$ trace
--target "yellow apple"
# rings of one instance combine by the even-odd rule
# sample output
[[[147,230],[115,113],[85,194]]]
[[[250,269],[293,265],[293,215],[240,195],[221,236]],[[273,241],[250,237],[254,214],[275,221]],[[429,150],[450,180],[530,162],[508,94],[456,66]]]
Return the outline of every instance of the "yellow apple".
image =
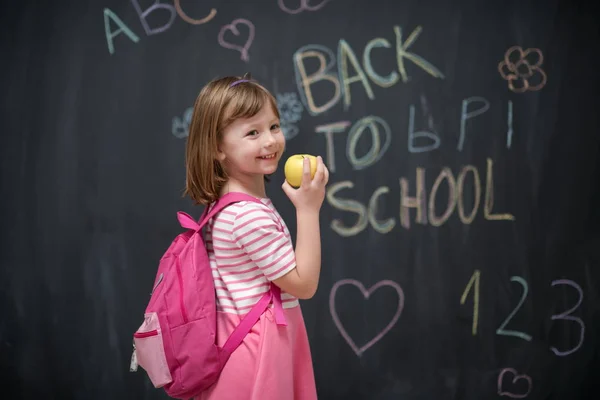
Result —
[[[303,162],[304,158],[308,158],[310,161],[311,179],[313,178],[316,172],[317,166],[317,159],[315,156],[307,154],[297,154],[289,157],[286,162],[284,168],[285,177],[288,183],[292,186],[296,188],[300,187],[302,181],[303,169]]]

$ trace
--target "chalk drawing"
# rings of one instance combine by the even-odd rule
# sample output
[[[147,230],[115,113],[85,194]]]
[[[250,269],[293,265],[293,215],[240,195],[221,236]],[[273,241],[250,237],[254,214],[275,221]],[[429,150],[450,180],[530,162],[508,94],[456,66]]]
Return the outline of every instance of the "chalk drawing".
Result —
[[[397,322],[402,312],[404,305],[404,294],[400,285],[393,281],[389,280],[383,280],[377,283],[367,290],[361,282],[353,279],[344,279],[335,283],[331,290],[329,300],[330,310],[334,323],[342,336],[359,358],[363,353],[374,345],[385,336]],[[398,293],[398,302],[396,312],[386,327],[367,343],[361,347],[357,346],[342,324],[337,313],[335,305],[335,301],[337,290],[343,285],[353,285],[359,289],[365,299],[369,299],[373,292],[382,287],[391,287]]]
[[[177,116],[172,118],[172,128],[171,132],[174,137],[182,139],[188,137],[189,133],[189,126],[190,126],[193,113],[193,107],[188,107],[185,111],[182,117]]]
[[[513,398],[519,399],[527,397],[530,392],[532,388],[532,378],[525,374],[518,374],[516,370],[512,368],[505,368],[500,372],[497,383],[498,387],[498,395]],[[510,384],[514,387],[515,392],[512,392],[503,388],[504,384],[504,375],[507,374],[515,375],[514,376]],[[522,389],[520,391],[516,392],[517,386]],[[525,388],[527,390],[522,390]]]
[[[543,55],[541,50],[536,48],[529,48],[524,50],[519,46],[513,46],[506,51],[504,58],[498,65],[498,70],[503,79],[508,80],[508,86],[510,90],[516,93],[523,93],[527,91],[537,91],[541,89],[546,85],[547,79],[547,75],[541,67],[543,60]]]
[[[317,11],[326,5],[330,0],[323,0],[319,3],[315,5],[309,5],[310,0],[299,0],[300,5],[296,9],[292,9],[286,6],[286,0],[278,0],[278,4],[281,10],[287,13],[291,14],[295,14],[299,13],[303,11]],[[297,2],[298,0],[294,0]]]
[[[289,92],[285,93],[276,93],[276,99],[280,115],[280,122],[284,135],[287,140],[291,139],[299,134],[299,129],[296,123],[300,121],[302,116],[302,113],[304,109],[300,99],[298,98],[298,94],[294,92]]]
[[[246,19],[240,18],[233,21],[229,24],[222,26],[218,36],[218,41],[221,46],[230,49],[235,50],[240,52],[241,56],[240,58],[247,63],[249,60],[249,56],[248,51],[251,46],[254,39],[255,32],[255,28],[252,22]],[[226,32],[231,31],[234,35],[239,37],[241,33],[238,29],[238,25],[246,25],[248,28],[248,36],[246,41],[243,46],[226,41],[224,37]]]

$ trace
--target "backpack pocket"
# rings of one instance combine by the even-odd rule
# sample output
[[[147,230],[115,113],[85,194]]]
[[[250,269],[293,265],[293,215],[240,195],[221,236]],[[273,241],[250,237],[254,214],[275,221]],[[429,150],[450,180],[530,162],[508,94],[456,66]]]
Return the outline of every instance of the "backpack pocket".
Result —
[[[147,313],[144,322],[134,334],[134,340],[136,351],[137,362],[147,373],[151,381],[155,388],[159,388],[171,382],[172,378],[167,362],[164,347],[163,337],[158,318],[157,313]]]

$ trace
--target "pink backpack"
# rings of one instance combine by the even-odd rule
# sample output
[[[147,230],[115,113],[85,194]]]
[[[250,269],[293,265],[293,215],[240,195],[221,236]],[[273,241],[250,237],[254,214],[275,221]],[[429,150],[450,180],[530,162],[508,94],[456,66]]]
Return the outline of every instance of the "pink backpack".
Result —
[[[211,268],[202,233],[203,226],[216,214],[231,203],[242,201],[261,202],[254,197],[240,193],[229,193],[219,199],[209,213],[207,206],[198,223],[185,212],[177,212],[180,225],[188,230],[175,238],[160,261],[151,297],[144,314],[144,322],[134,334],[134,348],[130,371],[136,371],[139,364],[146,372],[155,388],[163,388],[171,398],[188,399],[199,394],[215,383],[228,359],[273,300],[277,325],[285,325],[279,287],[271,283],[271,288],[243,319],[221,349],[216,344],[216,294]]]

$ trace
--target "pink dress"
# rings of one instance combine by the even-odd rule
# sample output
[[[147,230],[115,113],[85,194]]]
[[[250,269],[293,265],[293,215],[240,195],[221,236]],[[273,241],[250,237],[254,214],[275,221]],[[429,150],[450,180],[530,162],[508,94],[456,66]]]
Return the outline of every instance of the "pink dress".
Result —
[[[243,317],[270,287],[271,281],[283,276],[295,268],[295,256],[288,228],[269,199],[263,197],[262,204],[250,202],[240,202],[231,205],[217,215],[209,222],[205,237],[217,294],[217,343],[222,346]],[[198,396],[197,400],[311,400],[317,399],[310,347],[298,299],[282,291],[281,298],[287,326],[276,325],[273,305],[264,313],[240,346],[234,351],[224,368],[219,379],[209,390]]]

